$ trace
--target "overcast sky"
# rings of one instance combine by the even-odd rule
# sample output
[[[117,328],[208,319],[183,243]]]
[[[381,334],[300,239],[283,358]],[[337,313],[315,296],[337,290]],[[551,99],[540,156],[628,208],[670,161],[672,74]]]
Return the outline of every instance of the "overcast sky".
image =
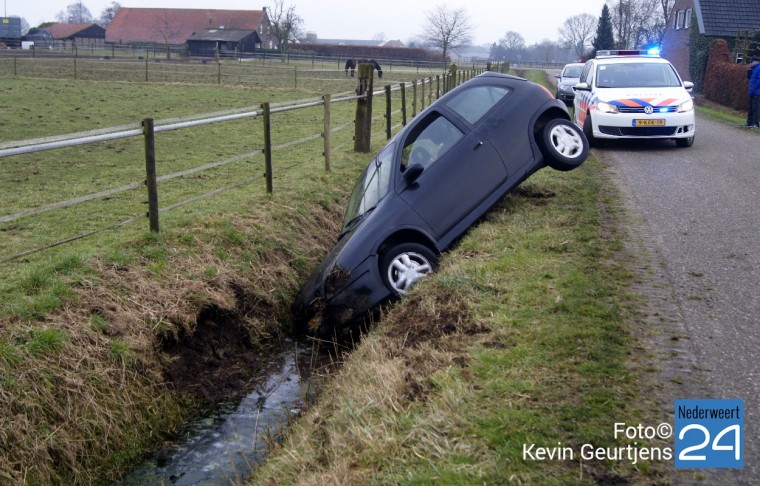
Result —
[[[582,13],[589,13],[598,18],[606,0],[453,0],[449,1],[427,0],[386,0],[372,3],[358,0],[285,0],[285,6],[294,5],[297,13],[304,21],[304,31],[315,32],[321,39],[375,39],[380,34],[387,40],[400,40],[405,42],[419,35],[426,21],[426,13],[432,11],[436,5],[446,5],[451,9],[464,7],[470,16],[474,31],[474,43],[478,45],[495,43],[508,31],[515,31],[521,34],[528,45],[547,39],[554,41],[558,40],[558,30],[567,18]],[[57,14],[77,0],[1,0],[3,4],[3,15],[24,17],[32,28],[46,21],[54,21]],[[259,10],[274,3],[267,0],[125,0],[117,2],[124,7],[243,9]],[[82,0],[83,4],[95,18],[99,17],[104,8],[110,5],[113,0]]]

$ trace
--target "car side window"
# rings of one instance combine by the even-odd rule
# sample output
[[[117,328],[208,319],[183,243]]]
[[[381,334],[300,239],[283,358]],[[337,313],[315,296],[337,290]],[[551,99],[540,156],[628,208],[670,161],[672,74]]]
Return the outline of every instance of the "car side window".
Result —
[[[584,65],[582,72],[580,76],[579,82],[591,84],[591,79],[589,78],[589,74],[591,71],[592,63],[588,62]]]
[[[498,103],[512,91],[508,88],[500,86],[496,86],[480,85],[463,91],[447,102],[447,106],[461,116],[471,124],[475,124],[489,111]]]
[[[425,170],[439,159],[464,136],[463,132],[450,121],[438,113],[432,113],[413,130],[405,141],[402,151],[401,164],[402,171],[412,164],[420,164]]]

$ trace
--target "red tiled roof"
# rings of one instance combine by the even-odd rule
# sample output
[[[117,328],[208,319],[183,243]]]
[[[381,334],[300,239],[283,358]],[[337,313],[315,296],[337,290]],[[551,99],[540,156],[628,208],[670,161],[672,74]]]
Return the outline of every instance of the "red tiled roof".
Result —
[[[58,40],[62,40],[67,39],[82,31],[86,30],[96,25],[93,23],[56,23],[44,28],[51,34],[53,39]]]
[[[253,30],[262,33],[262,23],[268,23],[265,11],[247,10],[171,9],[165,8],[130,8],[122,7],[117,12],[108,27],[106,33],[106,42],[120,43],[139,42],[167,43],[176,45],[183,44],[193,33],[212,28],[242,29]]]

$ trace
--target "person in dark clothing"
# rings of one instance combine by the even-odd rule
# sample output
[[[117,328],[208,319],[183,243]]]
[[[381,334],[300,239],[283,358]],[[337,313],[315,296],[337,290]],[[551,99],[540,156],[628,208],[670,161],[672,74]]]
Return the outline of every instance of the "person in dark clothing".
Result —
[[[754,58],[748,69],[747,74],[749,81],[749,107],[746,127],[752,129],[758,128],[758,124],[760,117],[760,59]]]

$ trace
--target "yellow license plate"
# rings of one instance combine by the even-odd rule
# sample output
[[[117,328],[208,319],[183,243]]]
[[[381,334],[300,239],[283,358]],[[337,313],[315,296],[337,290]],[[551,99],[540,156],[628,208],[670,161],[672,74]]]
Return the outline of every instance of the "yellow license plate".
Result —
[[[640,127],[645,126],[666,126],[666,119],[634,119],[634,126]]]

